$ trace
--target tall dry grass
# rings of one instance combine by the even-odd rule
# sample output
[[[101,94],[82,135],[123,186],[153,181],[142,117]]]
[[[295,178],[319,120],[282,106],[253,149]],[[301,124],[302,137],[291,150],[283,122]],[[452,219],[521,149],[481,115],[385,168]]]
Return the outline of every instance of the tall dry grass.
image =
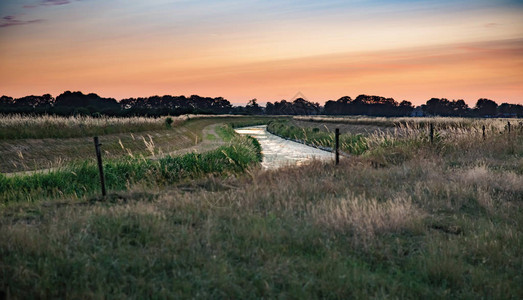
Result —
[[[487,119],[483,118],[440,117],[378,117],[356,116],[346,116],[342,117],[328,116],[296,116],[292,119],[303,121],[326,123],[353,124],[359,124],[374,125],[386,127],[407,127],[413,129],[425,128],[432,124],[441,129],[454,128],[466,128],[480,130],[483,125],[492,130],[503,130],[509,121],[515,129],[522,130],[523,123],[520,119],[512,118],[491,118]]]
[[[45,115],[47,116],[28,116],[12,114],[13,115],[0,115],[0,140],[5,139],[20,139],[33,138],[37,139],[48,138],[68,138],[121,133],[152,131],[166,129],[177,126],[188,120],[207,118],[241,118],[245,116],[229,115],[192,115],[170,116],[154,118],[150,117],[108,117],[74,116],[66,117]],[[173,119],[172,123],[166,125],[166,118]]]
[[[378,234],[389,233],[400,233],[404,230],[414,230],[416,226],[420,224],[425,214],[420,208],[413,204],[410,198],[403,196],[396,196],[395,198],[382,201],[362,195],[357,196],[353,195],[349,195],[342,198],[337,198],[317,204],[313,205],[309,208],[312,219],[328,228],[338,231],[351,233],[358,237],[354,241],[362,241],[364,246],[368,240],[374,240]]]
[[[48,138],[67,138],[89,136],[111,134],[127,132],[138,132],[165,129],[165,118],[128,117],[124,118],[110,117],[101,117],[97,118],[86,116],[73,116],[69,117],[51,116],[32,116],[8,115],[0,117],[0,139]],[[187,116],[174,117],[174,124],[179,124],[186,120]]]

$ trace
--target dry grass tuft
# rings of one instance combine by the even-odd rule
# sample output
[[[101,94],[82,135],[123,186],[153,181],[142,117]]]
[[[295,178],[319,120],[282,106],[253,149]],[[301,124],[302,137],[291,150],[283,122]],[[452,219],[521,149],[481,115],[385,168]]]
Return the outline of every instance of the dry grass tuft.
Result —
[[[485,165],[481,165],[463,171],[458,173],[457,177],[461,179],[464,184],[478,186],[487,189],[494,189],[500,191],[518,193],[523,193],[523,176],[510,171],[499,172],[495,172],[489,169]]]
[[[403,196],[399,196],[381,203],[375,199],[369,199],[363,196],[350,195],[346,197],[323,202],[310,208],[310,214],[317,222],[335,230],[345,232],[351,232],[359,237],[368,239],[373,238],[378,234],[389,232],[400,232],[404,230],[413,229],[416,224],[423,218],[424,213],[413,204],[410,198]]]

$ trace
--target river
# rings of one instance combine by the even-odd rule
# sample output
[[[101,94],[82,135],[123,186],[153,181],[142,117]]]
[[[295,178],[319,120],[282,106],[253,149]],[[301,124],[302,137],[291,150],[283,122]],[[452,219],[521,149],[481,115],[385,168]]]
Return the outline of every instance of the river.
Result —
[[[332,153],[295,142],[284,139],[270,133],[266,129],[266,125],[260,126],[252,126],[235,129],[236,132],[243,135],[249,135],[257,139],[261,145],[263,157],[262,166],[265,169],[274,169],[291,165],[300,165],[305,163],[314,159],[323,160],[333,160],[334,156]]]

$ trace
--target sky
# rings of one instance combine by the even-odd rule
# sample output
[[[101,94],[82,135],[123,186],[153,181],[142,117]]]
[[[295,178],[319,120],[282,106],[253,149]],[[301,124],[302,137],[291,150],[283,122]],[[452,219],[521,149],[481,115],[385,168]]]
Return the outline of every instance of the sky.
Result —
[[[289,100],[300,91],[308,100],[322,103],[348,95],[354,98],[360,94],[378,95],[421,104],[433,97],[464,100],[472,107],[479,98],[488,98],[498,102],[523,103],[523,0],[391,0],[387,1],[353,0],[300,1],[296,0],[147,0],[0,0],[0,94],[15,97],[48,93],[56,96],[67,90],[97,94],[118,99],[159,95],[194,95],[225,98],[235,104],[243,104],[256,97],[259,103]]]

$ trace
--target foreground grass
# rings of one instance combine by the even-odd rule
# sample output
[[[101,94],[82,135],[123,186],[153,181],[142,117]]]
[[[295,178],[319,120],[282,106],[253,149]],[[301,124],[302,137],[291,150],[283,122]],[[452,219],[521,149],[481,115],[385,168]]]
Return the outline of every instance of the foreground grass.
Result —
[[[308,166],[265,172],[249,168],[244,176],[232,175],[226,178],[209,177],[165,189],[135,186],[134,192],[121,193],[105,203],[86,200],[11,204],[2,209],[0,220],[0,290],[3,296],[22,298],[50,297],[75,298],[277,298],[403,298],[520,299],[523,295],[523,259],[521,252],[523,241],[523,136],[492,135],[483,141],[475,136],[465,135],[454,139],[438,139],[433,145],[421,139],[411,143],[392,143],[371,149],[363,156],[343,160],[339,166],[317,163]]]

